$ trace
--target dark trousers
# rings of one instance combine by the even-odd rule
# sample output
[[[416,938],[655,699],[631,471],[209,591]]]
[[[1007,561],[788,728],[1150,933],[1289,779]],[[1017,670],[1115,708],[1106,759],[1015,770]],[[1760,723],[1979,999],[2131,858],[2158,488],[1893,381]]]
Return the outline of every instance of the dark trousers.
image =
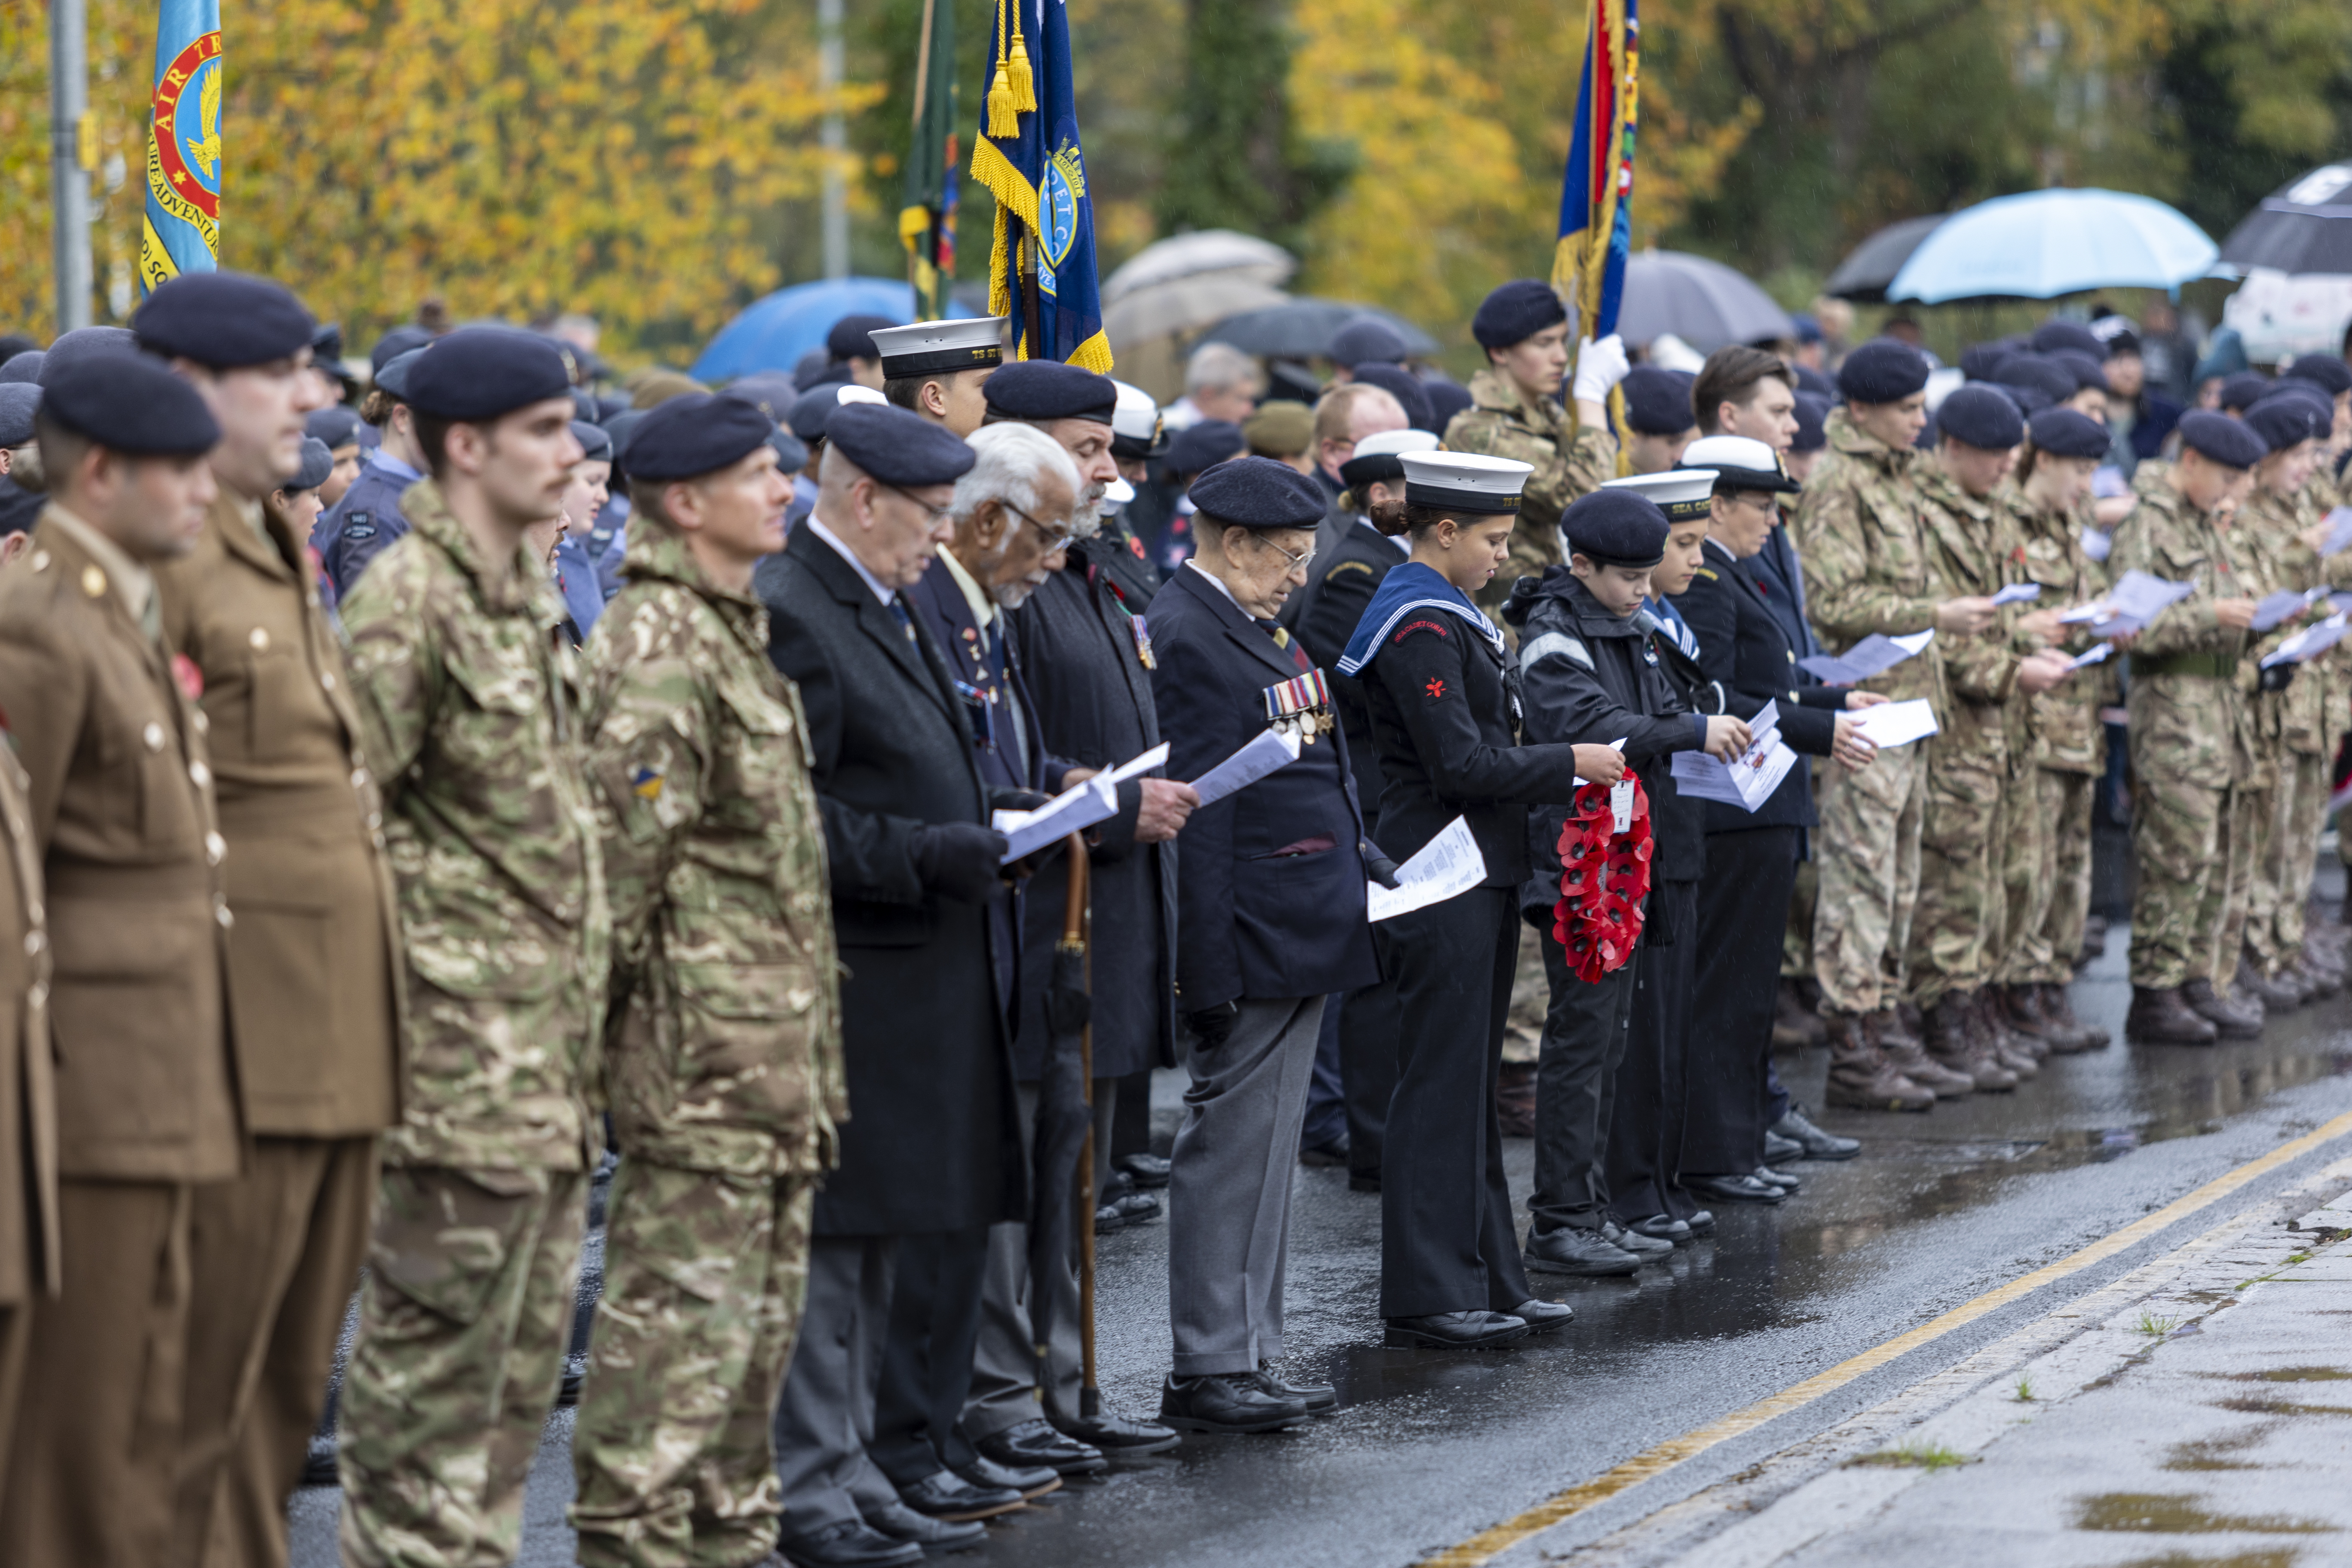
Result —
[[[1536,1120],[1535,1184],[1528,1205],[1534,1232],[1546,1233],[1567,1227],[1598,1231],[1603,1223],[1610,1194],[1604,1167],[1621,1061],[1626,1051],[1641,952],[1594,984],[1570,971],[1565,951],[1547,927],[1538,934],[1550,998],[1539,1048]]]
[[[874,1436],[867,1451],[874,1463],[895,1486],[905,1489],[972,1457],[957,1427],[969,1399],[982,1316],[989,1227],[978,1227],[908,1236],[899,1239],[875,1407]]]
[[[1520,932],[1516,889],[1480,888],[1446,901],[1381,922],[1373,928],[1384,971],[1393,979],[1399,1005],[1398,1078],[1387,1119],[1382,1161],[1383,1207],[1381,1315],[1389,1319],[1461,1310],[1506,1310],[1532,1298],[1517,1245],[1494,1095]]]
[[[1636,975],[1626,1050],[1617,1071],[1615,1106],[1609,1125],[1605,1165],[1609,1215],[1624,1225],[1664,1213],[1685,1218],[1698,1207],[1675,1184],[1682,1156],[1686,1110],[1688,1032],[1698,943],[1696,882],[1661,881],[1653,886],[1645,931],[1634,962]]]
[[[1752,1172],[1761,1164],[1771,1026],[1777,994],[1783,921],[1764,911],[1784,911],[1794,889],[1797,827],[1762,827],[1708,835],[1706,872],[1698,895],[1698,951],[1688,1058],[1690,1089],[1682,1169],[1695,1174],[1738,1174]]]
[[[1307,1097],[1300,1143],[1302,1148],[1314,1149],[1336,1142],[1349,1131],[1340,1037],[1341,995],[1327,996]]]
[[[1381,1173],[1386,1123],[1397,1080],[1400,1000],[1393,980],[1387,980],[1347,994],[1338,1007],[1342,1076],[1350,1152],[1350,1175],[1378,1178]]]

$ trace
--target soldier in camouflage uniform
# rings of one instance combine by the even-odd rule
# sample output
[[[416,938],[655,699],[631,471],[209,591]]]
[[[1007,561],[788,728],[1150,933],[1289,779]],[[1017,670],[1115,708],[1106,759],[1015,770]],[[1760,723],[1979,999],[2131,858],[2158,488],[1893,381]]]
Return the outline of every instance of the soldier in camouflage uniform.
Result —
[[[1496,605],[1507,597],[1517,577],[1540,575],[1545,567],[1564,562],[1559,525],[1566,506],[1616,475],[1616,444],[1608,426],[1605,401],[1629,367],[1622,344],[1614,335],[1579,346],[1571,395],[1577,410],[1572,420],[1556,399],[1570,363],[1566,341],[1568,312],[1549,284],[1522,279],[1497,287],[1483,302],[1473,321],[1473,332],[1490,361],[1469,383],[1473,405],[1454,416],[1444,434],[1448,448],[1525,461],[1532,465],[1505,565],[1478,597],[1481,605]]]
[[[2142,629],[2131,653],[2127,710],[2135,788],[2133,841],[2138,878],[2133,906],[2130,969],[2135,994],[2126,1026],[2127,1038],[2145,1043],[2210,1044],[2218,1034],[2250,1038],[2262,1029],[2261,1003],[2227,993],[2241,940],[2251,858],[2251,803],[2246,792],[2254,776],[2252,727],[2237,678],[2256,603],[2242,584],[2238,542],[2224,536],[2222,522],[2249,489],[2252,467],[2266,451],[2260,436],[2224,416],[2195,411],[2182,418],[2182,456],[2150,481],[2134,476],[2139,502],[2118,532],[2110,567],[2119,575],[2135,568],[2196,589]]]
[[[767,660],[768,614],[750,591],[753,565],[782,548],[790,480],[777,466],[766,416],[747,402],[696,394],[662,405],[632,434],[626,454],[634,504],[626,576],[591,647],[587,718],[614,925],[614,1016],[604,1064],[620,1163],[607,1213],[606,1272],[573,1445],[579,1562],[591,1568],[730,1568],[761,1560],[774,1548],[781,1503],[770,1434],[772,1408],[791,1358],[804,1294],[814,1189],[835,1162],[836,1127],[848,1114],[840,1053],[838,982],[823,835],[797,692]]]
[[[343,605],[351,676],[381,784],[405,942],[409,1080],[402,1122],[383,1139],[384,1171],[360,1319],[341,1400],[343,1561],[362,1568],[467,1568],[512,1562],[520,1544],[524,1480],[558,1388],[571,1320],[588,1178],[600,1142],[593,1097],[609,944],[597,826],[589,799],[572,656],[559,639],[562,605],[522,546],[525,528],[553,514],[582,448],[570,432],[569,375],[552,346],[520,333],[475,329],[438,339],[414,365],[408,393],[436,477],[411,487],[402,503],[413,530],[377,559]]]

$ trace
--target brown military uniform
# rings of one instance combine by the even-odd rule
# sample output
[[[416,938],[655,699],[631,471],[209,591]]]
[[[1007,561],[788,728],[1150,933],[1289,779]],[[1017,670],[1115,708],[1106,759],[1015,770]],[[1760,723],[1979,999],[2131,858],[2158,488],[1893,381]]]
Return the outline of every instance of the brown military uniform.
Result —
[[[168,1560],[192,1329],[190,1243],[196,1187],[238,1175],[244,1161],[235,1066],[224,999],[227,910],[203,721],[174,679],[173,658],[158,633],[149,574],[54,503],[43,511],[27,558],[0,575],[0,706],[28,773],[32,826],[42,855],[54,972],[49,1005],[56,1078],[61,1293],[33,1304],[30,1353],[0,1514],[0,1563],[66,1565],[148,1564]]]
[[[35,842],[25,774],[5,747],[0,748],[0,1475],[5,1475],[35,1302],[55,1295],[60,1284],[58,1226],[56,1107],[47,1014],[50,971],[40,859]]]
[[[339,646],[319,609],[304,542],[283,517],[221,495],[193,552],[157,569],[166,639],[200,670],[233,911],[227,954],[245,1124],[256,1142],[245,1174],[196,1194],[194,1227],[194,1342],[212,1348],[189,1364],[173,1561],[225,1568],[264,1568],[288,1561],[285,1501],[298,1482],[331,1369],[336,1340],[365,1255],[376,1183],[375,1134],[398,1120],[398,930],[376,788],[367,771]]]

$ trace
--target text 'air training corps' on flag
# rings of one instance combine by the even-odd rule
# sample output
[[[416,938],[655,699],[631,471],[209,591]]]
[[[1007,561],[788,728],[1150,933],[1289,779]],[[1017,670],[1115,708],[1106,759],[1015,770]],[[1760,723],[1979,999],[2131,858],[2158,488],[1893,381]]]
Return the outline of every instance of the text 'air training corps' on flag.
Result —
[[[219,201],[224,166],[222,113],[224,79],[218,0],[163,0],[159,7],[151,119],[146,159],[147,199],[138,271],[142,293],[184,272],[217,269]]]

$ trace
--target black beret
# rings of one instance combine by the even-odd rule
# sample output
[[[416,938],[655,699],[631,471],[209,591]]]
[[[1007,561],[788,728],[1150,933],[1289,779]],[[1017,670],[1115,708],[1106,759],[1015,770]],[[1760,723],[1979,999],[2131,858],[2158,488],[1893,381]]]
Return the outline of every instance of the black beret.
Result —
[[[2107,426],[2074,408],[2055,407],[2034,414],[2027,425],[2035,450],[2055,457],[2083,458],[2103,458],[2111,448],[2112,436]]]
[[[0,450],[22,447],[34,438],[34,414],[39,406],[42,390],[31,383],[10,383],[0,385]]]
[[[152,359],[133,353],[103,353],[74,359],[43,383],[41,416],[110,449],[131,455],[197,456],[208,452],[219,442],[221,431],[196,388]]]
[[[2053,352],[2047,357],[2050,361],[2069,371],[2075,378],[2077,392],[2088,388],[2095,388],[2105,394],[2110,390],[2102,358],[2078,350],[2063,349]]]
[[[2014,336],[1976,343],[1964,350],[1959,357],[1958,365],[1968,381],[1987,381],[1999,379],[1997,372],[2003,361],[2025,350],[2023,341]]]
[[[792,375],[795,387],[806,391],[821,384],[847,379],[847,367],[835,365],[822,346],[806,351],[796,362]]]
[[[294,476],[285,481],[279,488],[289,495],[317,489],[331,474],[335,460],[327,447],[316,438],[306,436],[302,443],[300,463]]]
[[[2263,400],[2245,412],[2243,422],[2274,452],[2327,434],[2332,424],[2332,408],[2324,412],[2311,401],[2293,395],[2274,395]]]
[[[117,356],[137,353],[135,338],[127,329],[109,326],[94,326],[70,330],[55,340],[47,352],[39,372],[40,384],[45,386],[65,370],[89,362],[91,358]]]
[[[1117,400],[1117,387],[1110,378],[1062,362],[1032,360],[1001,365],[984,384],[983,392],[988,407],[1012,418],[1036,421],[1074,418],[1095,420],[1107,425],[1112,421]]]
[[[465,328],[434,341],[408,370],[405,402],[418,413],[438,420],[476,422],[494,420],[540,401],[569,397],[571,384],[565,359],[548,340],[501,327]]]
[[[1826,405],[1835,405],[1840,395],[1836,384],[1827,375],[1811,366],[1793,364],[1789,367],[1795,382],[1794,391],[1811,393],[1822,399]]]
[[[2050,403],[2062,403],[2080,390],[2075,374],[2066,367],[2039,353],[2014,354],[2001,362],[1990,381],[2008,387],[2031,388],[2041,393]]]
[[[878,361],[881,356],[871,337],[874,329],[893,327],[902,324],[894,318],[877,314],[853,314],[840,319],[829,330],[826,340],[826,350],[832,360],[837,363],[855,357]]]
[[[828,421],[825,435],[831,447],[876,480],[907,489],[953,483],[974,465],[978,454],[952,432],[908,411],[893,406],[858,402],[838,405]]]
[[[375,373],[373,379],[375,388],[396,401],[407,402],[410,375],[425,353],[425,348],[415,348],[395,355]]]
[[[1660,563],[1671,526],[1665,513],[1649,499],[1627,490],[1604,487],[1586,493],[1566,510],[1559,523],[1572,551],[1599,563],[1640,568]]]
[[[1315,479],[1277,460],[1260,457],[1244,457],[1213,465],[1194,480],[1186,492],[1199,511],[1227,524],[1251,529],[1316,528],[1328,508],[1328,495]]]
[[[46,351],[32,350],[11,357],[0,364],[0,384],[23,383],[37,384],[46,361]]]
[[[774,424],[757,406],[745,400],[698,393],[674,397],[652,409],[630,434],[625,466],[633,479],[666,481],[693,479],[730,466],[766,444]]]
[[[1432,431],[1442,437],[1453,418],[1473,405],[1474,398],[1465,387],[1451,380],[1433,380],[1423,382],[1423,390],[1432,405],[1433,418]]]
[[[306,434],[319,440],[330,449],[353,444],[357,441],[362,422],[356,411],[344,405],[312,411],[305,419]]]
[[[720,395],[750,403],[772,421],[780,424],[786,421],[802,394],[788,376],[777,372],[761,372],[737,378],[724,388]]]
[[[1246,440],[1241,426],[1234,422],[1219,420],[1201,420],[1176,434],[1170,442],[1163,463],[1171,476],[1195,475],[1245,450]]]
[[[2322,388],[2310,382],[2298,379],[2283,378],[2273,384],[2272,390],[2253,406],[2277,399],[2298,399],[2312,406],[2317,413],[2325,425],[2332,425],[2335,410],[2334,398]]]
[[[2300,355],[2282,372],[2283,377],[2307,382],[2318,386],[2333,397],[2352,390],[2352,366],[2338,355],[2315,353]]]
[[[2272,392],[2274,384],[2271,378],[2258,372],[2247,371],[2227,377],[2220,387],[2219,405],[2224,410],[2242,412]]]
[[[1994,386],[1971,383],[1954,391],[1940,404],[1935,419],[1941,435],[1979,449],[2000,450],[2017,446],[2024,437],[2024,421],[2017,402]]]
[[[828,422],[835,409],[839,406],[838,384],[827,383],[806,389],[793,401],[783,423],[803,442],[815,442],[824,438]]]
[[[1837,378],[1839,388],[1850,403],[1867,405],[1895,404],[1924,389],[1930,371],[1925,357],[1912,346],[1891,338],[1876,338],[1856,346],[1840,367]]]
[[[371,374],[379,374],[387,363],[402,354],[426,346],[433,341],[433,335],[423,328],[413,324],[393,328],[374,345],[370,353]]]
[[[1987,384],[2009,397],[2024,416],[2029,416],[2057,405],[2057,402],[2038,387],[2011,385],[1999,383]]]
[[[2042,322],[2032,334],[2028,344],[2035,353],[2046,353],[2060,348],[2078,350],[2104,359],[2107,351],[2100,337],[2086,325],[2066,320],[2053,320]]]
[[[1527,278],[1502,284],[1489,293],[1475,312],[1472,325],[1473,336],[1483,348],[1494,349],[1507,348],[1568,320],[1567,309],[1549,283]]]
[[[1688,374],[1666,370],[1647,364],[1633,367],[1621,384],[1623,389],[1626,424],[1636,433],[1656,436],[1678,436],[1696,426],[1692,397],[1695,377]]]
[[[1811,392],[1801,391],[1796,395],[1794,413],[1799,425],[1790,449],[1794,452],[1809,452],[1823,449],[1826,446],[1825,423],[1831,405],[1828,400]]]
[[[625,461],[620,460],[626,448],[629,437],[650,411],[625,410],[602,423],[614,453],[615,483],[627,477]]]
[[[1398,363],[1408,358],[1409,349],[1404,338],[1389,322],[1367,313],[1354,316],[1341,325],[1331,340],[1328,356],[1333,363],[1351,369],[1367,363]]]
[[[1360,362],[1353,368],[1356,382],[1385,390],[1399,402],[1412,428],[1441,433],[1434,422],[1434,411],[1418,378],[1399,364],[1381,362]]]
[[[272,280],[232,271],[185,272],[157,286],[131,317],[131,329],[142,349],[166,358],[184,357],[213,368],[233,368],[275,362],[310,345],[318,323],[290,291]]]
[[[614,459],[614,448],[612,437],[604,428],[593,423],[575,418],[571,423],[571,432],[583,448],[583,460],[610,462]]]
[[[809,448],[788,427],[779,426],[771,431],[767,443],[777,452],[780,468],[788,475],[798,475],[806,466],[809,459]]]
[[[2263,438],[2243,422],[2207,410],[2194,410],[2183,416],[2178,426],[2185,446],[2221,466],[2242,469],[2252,468],[2269,452]]]

